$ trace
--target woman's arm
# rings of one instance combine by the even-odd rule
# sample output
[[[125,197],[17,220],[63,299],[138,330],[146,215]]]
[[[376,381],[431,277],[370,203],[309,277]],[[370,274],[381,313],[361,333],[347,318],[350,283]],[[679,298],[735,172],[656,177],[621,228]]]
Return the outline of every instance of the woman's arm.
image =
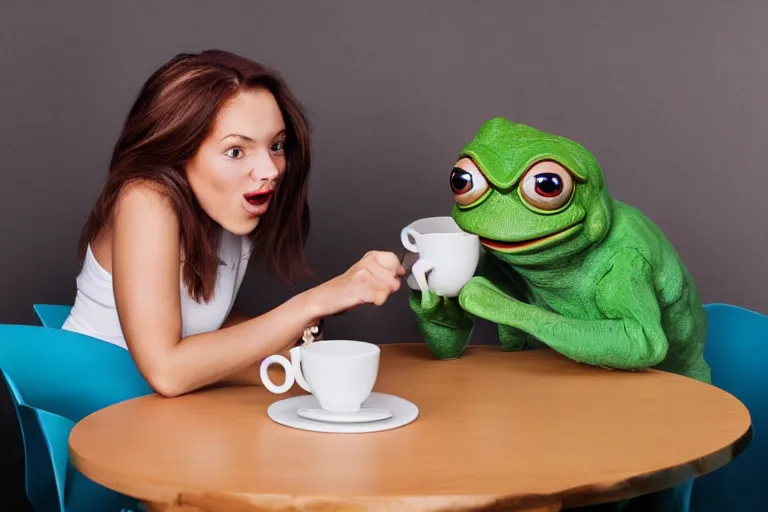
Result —
[[[226,385],[262,385],[260,374],[260,365],[262,360],[260,360],[224,378],[220,383]],[[242,323],[254,317],[238,312],[232,312],[222,325],[222,329]],[[289,349],[284,349],[280,354],[290,359]]]
[[[182,338],[181,310],[179,288],[180,266],[181,261],[179,223],[169,199],[147,186],[131,186],[125,189],[118,202],[113,219],[111,238],[111,266],[116,304],[124,337],[138,368],[156,392],[165,396],[176,396],[224,380],[228,377],[245,375],[249,381],[255,382],[248,369],[269,355],[284,352],[298,341],[307,326],[320,318],[338,313],[366,303],[382,305],[390,294],[398,290],[405,271],[393,253],[371,252],[340,276],[297,295],[271,310],[257,317],[238,322],[234,319],[223,329]]]
[[[307,325],[314,320],[316,308],[307,293],[300,294],[262,315],[216,331],[190,336],[182,339],[179,284],[181,254],[178,219],[170,203],[165,197],[148,187],[132,186],[122,195],[116,208],[112,230],[112,268],[115,298],[121,324],[128,347],[138,367],[155,391],[165,396],[176,396],[221,380],[256,363],[268,355],[280,352],[300,338]]]
[[[223,379],[221,383],[227,385],[261,385],[260,372],[260,367],[261,361],[257,362]],[[253,317],[239,312],[231,312],[227,319],[222,323],[222,328],[224,328],[239,324]],[[322,322],[322,318],[316,327],[320,330],[312,336],[312,341],[318,341],[323,339]],[[283,356],[290,359],[289,347],[280,353]],[[301,341],[302,340],[297,340],[297,344]]]
[[[260,372],[260,368],[261,360],[260,360],[224,378],[220,383],[227,385],[261,385]],[[232,311],[222,325],[221,329],[237,325],[253,318],[253,317],[240,312]],[[288,356],[288,351],[284,350],[282,354]]]
[[[232,311],[222,325],[221,328],[231,327],[232,326],[237,325],[253,318],[252,316],[236,311]]]

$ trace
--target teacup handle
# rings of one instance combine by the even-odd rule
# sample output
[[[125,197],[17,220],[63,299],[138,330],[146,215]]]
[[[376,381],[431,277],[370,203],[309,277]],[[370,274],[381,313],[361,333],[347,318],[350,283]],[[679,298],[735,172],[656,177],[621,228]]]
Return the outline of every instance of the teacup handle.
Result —
[[[401,232],[401,242],[404,247],[409,251],[415,253],[419,253],[418,247],[418,243],[419,233],[412,228],[406,226]],[[413,241],[410,241],[412,237]]]
[[[430,271],[434,269],[434,265],[428,260],[422,257],[417,260],[411,267],[411,271],[415,278],[422,294],[426,294],[429,290],[426,277],[426,274]]]
[[[293,386],[295,379],[292,365],[288,359],[281,355],[275,354],[277,355],[271,355],[264,359],[260,366],[260,374],[261,380],[268,391],[277,394],[281,394],[286,392]],[[271,381],[268,374],[268,368],[273,364],[278,364],[283,367],[285,374],[285,380],[283,384],[278,386]]]
[[[294,382],[298,383],[301,388],[310,393],[312,392],[301,371],[301,362],[300,353],[301,347],[295,347],[290,350],[291,361],[279,354],[271,355],[264,359],[260,366],[260,374],[261,380],[265,387],[271,392],[277,394],[281,394],[286,392],[293,386]],[[282,366],[285,372],[286,376],[285,382],[279,386],[275,385],[270,379],[268,373],[268,367],[273,364],[278,364]]]

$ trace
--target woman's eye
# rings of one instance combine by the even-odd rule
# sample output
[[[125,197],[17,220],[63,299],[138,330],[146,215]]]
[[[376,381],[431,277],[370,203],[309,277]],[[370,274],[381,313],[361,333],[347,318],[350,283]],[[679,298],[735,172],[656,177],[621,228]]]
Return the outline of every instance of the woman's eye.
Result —
[[[544,210],[556,210],[567,203],[573,192],[573,180],[571,174],[561,165],[552,161],[544,161],[536,164],[529,169],[521,179],[520,191],[524,200],[535,207]]]
[[[277,142],[272,145],[271,150],[274,152],[280,152],[284,151],[284,142]]]
[[[467,158],[463,158],[457,162],[450,175],[450,184],[454,197],[455,202],[462,206],[470,205],[479,199],[489,190],[489,186],[483,174],[471,160]]]
[[[225,152],[225,155],[229,157],[234,159],[238,159],[242,157],[243,155],[243,151],[239,148],[231,148]]]

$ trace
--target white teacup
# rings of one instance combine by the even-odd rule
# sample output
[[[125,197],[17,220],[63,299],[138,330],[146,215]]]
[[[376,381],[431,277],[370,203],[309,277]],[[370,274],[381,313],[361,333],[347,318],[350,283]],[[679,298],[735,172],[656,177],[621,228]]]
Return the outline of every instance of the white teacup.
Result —
[[[478,265],[480,253],[480,242],[478,236],[462,230],[450,216],[419,219],[410,224],[401,231],[401,242],[406,249],[419,255],[419,259],[413,264],[411,271],[422,294],[429,290],[438,295],[445,297],[456,297],[464,285],[473,277]]]
[[[287,392],[295,382],[304,390],[314,395],[324,410],[336,412],[358,412],[363,402],[369,397],[378,376],[380,349],[377,345],[367,342],[347,340],[322,340],[290,349],[291,361],[281,355],[271,355],[264,359],[260,367],[261,380],[267,389],[273,393],[279,394]],[[269,378],[267,371],[270,364],[279,364],[284,368],[286,376],[285,382],[279,386],[274,384]]]

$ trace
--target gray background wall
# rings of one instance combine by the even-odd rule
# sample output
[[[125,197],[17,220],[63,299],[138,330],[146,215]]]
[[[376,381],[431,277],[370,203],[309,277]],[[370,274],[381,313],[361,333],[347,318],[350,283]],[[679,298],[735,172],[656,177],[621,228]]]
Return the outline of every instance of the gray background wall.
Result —
[[[399,229],[416,217],[448,214],[452,201],[446,180],[456,153],[485,119],[499,115],[573,138],[589,147],[601,162],[614,197],[639,207],[664,230],[692,271],[704,300],[730,302],[768,313],[768,241],[765,158],[768,141],[768,39],[766,2],[662,1],[629,2],[459,1],[193,2],[87,2],[37,3],[3,0],[0,15],[0,322],[30,322],[33,302],[68,303],[75,297],[76,237],[103,182],[109,156],[124,117],[140,85],[156,67],[178,52],[217,47],[241,53],[278,69],[308,109],[314,128],[315,162],[311,187],[313,222],[308,255],[320,281],[342,272],[370,248],[399,249]],[[329,322],[328,336],[356,337],[376,342],[419,341],[402,292],[382,308],[364,307]],[[253,268],[246,280],[239,305],[257,315],[318,281],[309,280],[286,287]],[[17,450],[0,462],[17,476]],[[491,330],[485,325],[476,341],[493,342]],[[8,487],[21,480],[0,477],[0,485]]]

